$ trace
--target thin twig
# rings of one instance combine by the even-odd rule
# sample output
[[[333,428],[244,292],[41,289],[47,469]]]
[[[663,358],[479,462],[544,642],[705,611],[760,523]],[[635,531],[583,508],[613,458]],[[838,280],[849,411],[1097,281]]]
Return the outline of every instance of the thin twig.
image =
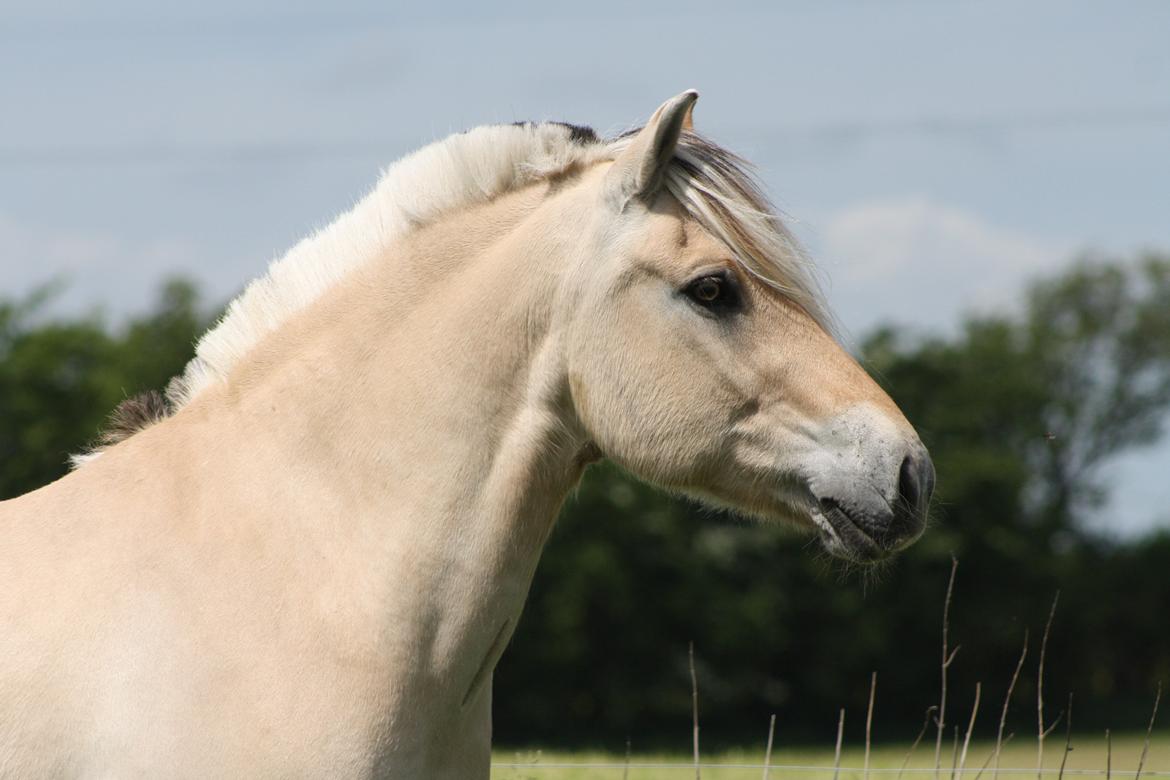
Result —
[[[952,555],[952,565],[945,597],[943,615],[942,639],[941,683],[940,700],[937,717],[937,729],[935,759],[935,780],[939,779],[941,756],[941,748],[945,724],[945,717],[947,686],[947,670],[954,658],[954,652],[948,651],[949,613],[958,563],[957,559]]]
[[[628,778],[631,760],[631,740],[627,737],[626,744],[625,759],[622,776],[623,780],[628,780]]]
[[[1153,709],[1146,734],[1142,752],[1140,756],[1136,773],[1135,780],[1140,780],[1141,774],[1147,755],[1151,736],[1157,713],[1162,691],[1161,682],[1158,683]]]
[[[1106,780],[1111,780],[1111,734],[1109,729],[1106,729],[1105,732],[1107,749],[1106,762]]]
[[[975,777],[974,780],[979,780],[979,779],[990,764],[995,755],[993,752],[984,763],[980,770]],[[1008,745],[1015,736],[1014,732],[1008,735],[1003,741],[1003,745]]]
[[[924,737],[932,720],[932,714],[937,711],[937,705],[931,705],[926,711],[922,728],[909,749],[900,767],[896,780],[901,780],[903,774],[913,754]]]
[[[950,776],[951,780],[955,780],[958,765],[959,745],[959,729],[957,725],[953,727],[954,736],[953,740],[952,765],[951,774]]]
[[[994,757],[994,752],[988,755],[983,764],[980,768],[975,777],[975,780],[978,780],[991,763]]]
[[[694,660],[694,644],[692,640],[689,644],[689,663],[692,686],[693,721],[693,754],[696,780],[701,780],[698,705],[697,679]]]
[[[1045,739],[1052,734],[1062,721],[1065,716],[1063,708],[1061,711],[1049,726],[1044,732]]]
[[[763,771],[763,780],[768,780],[770,772],[770,766],[773,744],[774,731],[776,715],[772,714],[770,720]]]
[[[963,743],[959,764],[958,776],[961,777],[965,767],[971,737],[979,708],[981,695],[981,683],[977,682],[975,690],[975,697],[970,719]]]
[[[843,732],[845,716],[845,711],[843,707],[840,711],[837,733],[834,762],[834,769],[833,780],[839,780],[841,755],[843,736]]]
[[[1046,649],[1052,623],[1060,596],[1059,589],[1055,595],[1042,638],[1038,667],[1037,690],[1038,737],[1037,750],[1037,780],[1042,780],[1043,762],[1043,753],[1044,741],[1051,728],[1046,731],[1044,722],[1043,709],[1043,680]],[[1052,728],[1056,726],[1055,721]]]
[[[869,780],[869,775],[871,744],[872,720],[873,715],[877,675],[876,671],[873,671],[871,677],[871,685],[868,704],[866,723],[865,748],[863,770],[863,780]]]
[[[1063,780],[1063,776],[1067,760],[1068,754],[1072,751],[1071,742],[1072,707],[1073,703],[1073,695],[1070,691],[1068,703],[1066,721],[1066,743],[1059,770],[1057,780]]]
[[[995,765],[993,772],[993,780],[998,780],[1003,742],[1003,734],[1012,695],[1027,655],[1029,642],[1029,631],[1025,628],[1023,645],[1021,653],[1006,692],[998,727],[994,756]]]

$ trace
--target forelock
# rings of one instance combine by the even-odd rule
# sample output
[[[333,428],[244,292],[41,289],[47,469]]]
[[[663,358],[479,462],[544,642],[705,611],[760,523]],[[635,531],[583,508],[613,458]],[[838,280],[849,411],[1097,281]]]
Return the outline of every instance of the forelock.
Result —
[[[815,267],[767,198],[747,162],[732,152],[694,133],[683,132],[675,152],[675,157],[665,177],[666,187],[690,215],[731,250],[734,257],[747,272],[780,292],[803,309],[828,332],[835,335],[838,329],[825,300]]]

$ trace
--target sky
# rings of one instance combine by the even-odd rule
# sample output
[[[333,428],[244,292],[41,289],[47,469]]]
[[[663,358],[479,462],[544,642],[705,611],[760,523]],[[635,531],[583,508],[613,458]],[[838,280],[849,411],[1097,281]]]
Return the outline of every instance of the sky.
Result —
[[[422,144],[473,125],[529,119],[563,119],[611,133],[642,123],[663,100],[689,87],[700,90],[695,126],[755,163],[768,190],[819,263],[831,302],[853,340],[884,322],[925,332],[953,330],[966,312],[1012,308],[1028,279],[1058,270],[1085,252],[1126,254],[1170,248],[1170,6],[1164,2],[857,2],[427,3],[206,2],[180,5],[130,0],[0,0],[0,298],[21,295],[53,277],[68,283],[56,306],[70,312],[99,310],[114,318],[150,307],[161,278],[180,274],[197,280],[209,300],[226,300],[304,234],[328,222],[370,189],[382,167]],[[1109,472],[1115,498],[1101,515],[1102,527],[1124,535],[1170,524],[1170,442],[1128,455]]]

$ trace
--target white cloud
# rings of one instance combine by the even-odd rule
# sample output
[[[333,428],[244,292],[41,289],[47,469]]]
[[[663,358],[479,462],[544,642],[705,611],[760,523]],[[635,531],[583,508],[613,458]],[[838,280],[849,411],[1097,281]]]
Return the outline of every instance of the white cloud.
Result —
[[[879,322],[890,321],[928,328],[945,328],[954,324],[962,312],[1010,303],[1030,278],[1055,268],[1072,258],[1071,245],[995,225],[975,214],[923,198],[901,198],[859,203],[827,216],[810,242],[828,277],[830,296],[844,323],[856,334]]]
[[[1053,240],[997,225],[975,214],[920,197],[863,202],[829,215],[809,242],[829,276],[831,301],[851,334],[858,338],[876,323],[889,322],[934,330],[952,329],[962,313],[1012,305],[1030,278],[1056,271],[1075,257],[1075,242]],[[1170,439],[1154,447],[1128,453],[1109,466],[1108,481],[1112,488],[1110,500],[1092,521],[1094,528],[1119,537],[1133,536],[1170,524],[1170,517],[1160,507],[1168,506],[1166,484],[1154,476],[1165,472],[1170,456]]]

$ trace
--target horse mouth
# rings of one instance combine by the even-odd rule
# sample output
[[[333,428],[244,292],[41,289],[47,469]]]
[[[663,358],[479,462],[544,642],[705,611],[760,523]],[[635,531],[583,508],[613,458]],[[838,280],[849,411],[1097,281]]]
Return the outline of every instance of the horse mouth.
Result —
[[[875,541],[850,514],[846,509],[833,499],[821,499],[818,507],[811,512],[812,520],[818,531],[822,544],[829,553],[837,557],[856,563],[872,563],[882,560],[891,553]]]

